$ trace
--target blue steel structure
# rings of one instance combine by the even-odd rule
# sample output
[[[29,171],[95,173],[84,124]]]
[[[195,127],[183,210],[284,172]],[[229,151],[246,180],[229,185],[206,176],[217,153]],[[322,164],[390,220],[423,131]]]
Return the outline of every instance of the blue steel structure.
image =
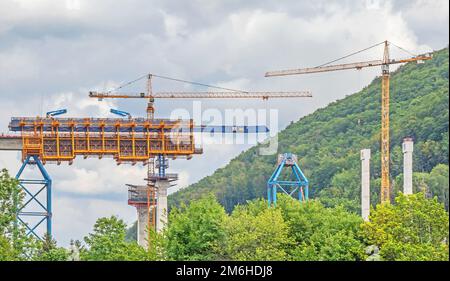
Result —
[[[124,117],[128,117],[131,118],[131,114],[127,112],[120,110],[114,109],[110,109],[110,112],[117,115]]]
[[[166,172],[165,172],[168,167],[168,159],[161,154],[159,154],[157,160],[158,175],[160,178],[164,178],[166,176]]]
[[[27,235],[33,235],[42,240],[44,235],[39,235],[37,229],[45,220],[46,224],[46,233],[51,236],[52,234],[52,203],[51,199],[52,181],[39,157],[34,155],[28,155],[25,159],[15,178],[19,180],[19,185],[24,192],[29,195],[29,198],[23,205],[19,206],[17,216],[17,221],[24,225],[27,230]],[[26,167],[34,166],[36,165],[43,179],[26,179],[21,176]],[[47,193],[46,194],[44,203],[37,196],[43,192]],[[37,222],[31,223],[28,217],[36,217],[38,218]]]
[[[278,156],[278,165],[269,180],[267,184],[267,195],[269,208],[271,206],[276,206],[277,196],[278,188],[286,194],[293,197],[297,191],[298,195],[298,200],[303,201],[308,200],[309,192],[309,182],[303,173],[298,164],[296,155],[289,153],[285,153]],[[291,178],[295,178],[292,180],[285,180],[279,179],[281,174],[284,167],[291,168],[292,173]]]
[[[58,110],[50,111],[46,113],[46,117],[51,117],[64,114],[67,113],[67,109],[62,109]]]

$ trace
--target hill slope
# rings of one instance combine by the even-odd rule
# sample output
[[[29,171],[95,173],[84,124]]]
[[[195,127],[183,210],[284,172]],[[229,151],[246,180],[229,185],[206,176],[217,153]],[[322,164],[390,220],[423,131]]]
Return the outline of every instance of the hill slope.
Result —
[[[376,78],[371,84],[359,92],[326,106],[290,125],[278,134],[279,153],[288,152],[297,153],[301,167],[311,183],[311,195],[330,205],[345,204],[349,208],[357,211],[360,194],[360,166],[359,153],[362,148],[372,148],[372,202],[379,202],[380,168],[379,140],[380,136],[380,79]],[[439,164],[448,165],[448,132],[449,124],[448,120],[449,110],[448,80],[449,76],[448,62],[449,52],[448,48],[435,52],[433,59],[423,64],[407,64],[399,68],[391,77],[391,175],[394,181],[393,188],[395,193],[398,189],[402,170],[402,160],[401,143],[404,136],[412,136],[415,140],[414,163],[414,171],[428,173]],[[219,169],[212,175],[169,196],[169,202],[171,206],[197,198],[205,193],[214,192],[227,211],[231,211],[233,206],[254,198],[266,196],[266,182],[275,168],[276,156],[259,156],[257,145],[239,155],[223,168]],[[448,200],[448,184],[442,195],[440,200]],[[443,176],[448,178],[448,166],[446,171]]]

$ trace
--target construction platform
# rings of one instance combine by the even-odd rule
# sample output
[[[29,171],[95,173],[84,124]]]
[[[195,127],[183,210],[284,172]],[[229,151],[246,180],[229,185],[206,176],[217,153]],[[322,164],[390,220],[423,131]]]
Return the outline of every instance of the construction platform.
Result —
[[[194,154],[201,154],[203,149],[195,147],[193,134],[194,130],[193,120],[180,120],[158,119],[150,120],[143,118],[124,119],[118,118],[38,118],[17,118],[13,117],[9,125],[9,129],[14,132],[20,132],[21,136],[3,136],[1,146],[13,150],[21,149],[23,160],[29,155],[38,155],[43,163],[50,161],[59,163],[65,161],[71,163],[78,154],[86,158],[90,156],[105,157],[112,157],[120,164],[126,162],[130,163],[145,162],[150,158],[162,154],[172,157],[190,157]],[[19,137],[22,142],[20,146]]]
[[[193,119],[183,120],[136,118],[66,118],[32,117],[13,117],[9,125],[10,131],[20,133],[20,135],[6,135],[0,136],[0,150],[22,150],[22,160],[31,155],[37,155],[43,163],[52,162],[59,164],[64,161],[71,164],[77,155],[87,157],[112,157],[119,163],[130,163],[145,162],[150,158],[160,155],[164,155],[172,159],[185,157],[189,159],[195,154],[202,154],[202,148],[195,146],[194,133],[266,133],[269,129],[265,126],[208,126],[204,125],[194,126]]]

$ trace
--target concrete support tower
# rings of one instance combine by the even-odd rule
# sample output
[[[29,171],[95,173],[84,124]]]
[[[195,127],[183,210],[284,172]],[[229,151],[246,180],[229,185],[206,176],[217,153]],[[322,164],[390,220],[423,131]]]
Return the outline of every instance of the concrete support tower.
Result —
[[[157,171],[152,170],[148,174],[148,178],[144,179],[149,184],[140,186],[127,184],[128,188],[128,204],[137,208],[137,238],[138,244],[145,248],[148,248],[149,242],[148,228],[150,228],[160,232],[165,228],[168,222],[168,211],[167,196],[168,188],[174,185],[174,183],[178,178],[177,174],[166,173],[165,171],[168,167],[168,159],[161,155],[156,160],[155,167]]]
[[[136,206],[137,214],[137,241],[139,245],[145,248],[149,247],[148,246],[148,229],[147,231],[148,215],[147,206],[143,205],[141,206]]]
[[[156,230],[157,232],[161,232],[167,224],[168,222],[168,218],[167,213],[168,215],[167,198],[167,190],[171,185],[170,181],[167,179],[163,180],[160,180],[156,181],[157,193],[157,201],[156,222]]]
[[[404,138],[402,147],[404,159],[403,160],[403,176],[404,180],[403,193],[406,194],[412,194],[413,192],[412,182],[413,172],[413,168],[412,164],[413,160],[413,139],[408,137],[409,138]]]
[[[362,149],[361,152],[361,214],[363,219],[367,222],[370,212],[370,167],[371,149]]]
[[[135,185],[127,184],[128,188],[128,204],[132,206],[136,207],[137,213],[137,241],[140,246],[147,248],[148,246],[148,223],[154,215],[154,202],[150,202],[150,213],[148,210],[147,198],[148,186],[146,185]],[[150,214],[150,220],[148,219]]]

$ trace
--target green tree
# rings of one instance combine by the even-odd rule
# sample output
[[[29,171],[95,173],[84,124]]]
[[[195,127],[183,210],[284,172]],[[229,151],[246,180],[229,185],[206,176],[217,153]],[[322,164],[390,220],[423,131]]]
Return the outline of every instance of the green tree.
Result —
[[[7,169],[0,170],[0,260],[23,260],[32,259],[38,246],[38,242],[34,237],[26,235],[24,226],[16,222],[16,216],[19,207],[22,203],[24,195],[21,191],[18,185],[18,181],[14,178],[10,177]]]
[[[430,190],[433,195],[437,196],[440,202],[443,202],[446,210],[449,211],[449,166],[444,164],[439,164],[434,167],[430,173]]]
[[[0,229],[1,233],[6,234],[11,234],[14,232],[16,215],[18,210],[18,202],[23,199],[23,195],[18,187],[18,181],[14,178],[10,177],[7,170],[3,169],[0,173]]]
[[[411,195],[404,195],[400,193],[395,200],[395,204],[380,204],[372,211],[368,222],[362,224],[361,231],[368,244],[372,244],[379,247],[381,257],[385,260],[408,260],[412,261],[423,260],[449,260],[448,248],[449,226],[449,217],[442,204],[438,202],[436,197],[429,199],[425,198],[424,193],[418,193]]]
[[[10,240],[5,237],[1,234],[0,235],[0,261],[13,261],[18,259],[17,254],[17,253],[13,247],[12,246]]]
[[[351,170],[343,170],[342,172],[335,174],[332,178],[330,187],[322,189],[317,196],[320,200],[326,207],[330,207],[343,206],[348,210],[354,212],[359,212],[360,208],[359,200],[354,198],[359,198],[360,185],[359,171],[354,169]]]
[[[364,245],[358,234],[359,227],[362,221],[359,215],[348,211],[342,206],[338,206],[333,208],[326,208],[319,200],[310,200],[306,202],[300,202],[297,200],[293,200],[287,196],[279,196],[277,207],[281,209],[285,220],[289,224],[290,236],[295,240],[295,246],[291,248],[289,252],[292,260],[306,260],[310,261],[319,260],[359,260],[364,258]]]
[[[225,222],[227,237],[225,249],[227,256],[233,260],[255,260],[259,261],[268,260],[284,260],[288,259],[287,249],[291,246],[292,241],[289,237],[289,229],[283,218],[281,210],[274,208],[267,208],[267,202],[263,200],[256,200],[247,204],[249,205],[236,207],[232,214]]]
[[[87,246],[86,248],[81,250],[80,256],[82,260],[88,260],[93,261],[97,260],[112,261],[127,260],[125,261],[138,260],[145,260],[149,259],[148,251],[141,247],[135,242],[128,242],[125,240],[126,232],[126,224],[120,219],[114,216],[107,218],[99,218],[96,222],[92,233],[88,234],[84,239]]]
[[[135,221],[131,227],[127,229],[126,236],[126,240],[129,241],[137,241],[137,221]]]
[[[209,195],[197,200],[193,201],[188,205],[182,205],[180,209],[175,208],[171,210],[169,217],[169,225],[165,232],[166,242],[165,247],[168,260],[216,260],[221,259],[219,252],[219,246],[225,238],[224,223],[226,216],[224,209],[216,200],[213,195]]]
[[[57,244],[56,240],[51,237],[50,235],[46,234],[44,237],[43,241],[39,242],[39,247],[36,254],[33,258],[34,260],[45,261],[66,261],[69,256],[69,251],[62,247],[58,247]]]
[[[364,256],[363,245],[359,239],[354,234],[344,230],[340,230],[334,233],[324,232],[326,233],[317,232],[311,236],[311,238],[303,242],[292,251],[292,257],[294,260],[305,261],[350,261],[361,260]]]
[[[413,173],[413,186],[414,192],[424,192],[427,197],[431,197],[436,196],[440,202],[444,203],[445,208],[448,212],[449,206],[449,169],[448,165],[444,164],[438,164],[432,169],[430,173],[424,172],[417,172]],[[395,179],[392,186],[392,193],[396,194],[403,191],[403,174],[399,174]]]

